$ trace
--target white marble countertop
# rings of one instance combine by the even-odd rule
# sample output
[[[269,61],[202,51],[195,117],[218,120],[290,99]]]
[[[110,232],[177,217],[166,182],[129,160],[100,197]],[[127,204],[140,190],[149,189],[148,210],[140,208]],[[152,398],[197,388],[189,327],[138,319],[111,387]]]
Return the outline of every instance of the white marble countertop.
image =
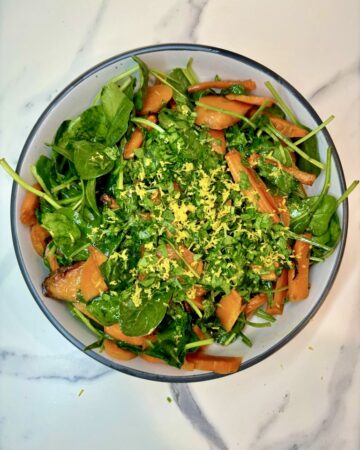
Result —
[[[0,236],[0,448],[4,450],[123,449],[249,449],[254,450],[359,449],[360,382],[359,265],[360,188],[351,196],[348,243],[337,279],[322,309],[303,331],[284,348],[255,367],[223,379],[191,385],[170,385],[140,380],[108,369],[77,350],[57,332],[36,305],[26,287],[17,264],[11,240],[9,214],[11,182],[2,172],[0,178],[1,231]],[[75,77],[103,59],[134,47],[167,42],[196,42],[225,48],[248,56],[270,67],[288,80],[309,99],[322,119],[333,113],[336,117],[329,130],[339,151],[348,183],[360,175],[360,71],[360,5],[358,0],[318,0],[311,2],[294,2],[286,0],[241,2],[234,0],[141,0],[130,2],[111,0],[79,0],[75,2],[55,0],[3,0],[0,5],[0,112],[1,154],[14,166],[29,131],[49,101]]]

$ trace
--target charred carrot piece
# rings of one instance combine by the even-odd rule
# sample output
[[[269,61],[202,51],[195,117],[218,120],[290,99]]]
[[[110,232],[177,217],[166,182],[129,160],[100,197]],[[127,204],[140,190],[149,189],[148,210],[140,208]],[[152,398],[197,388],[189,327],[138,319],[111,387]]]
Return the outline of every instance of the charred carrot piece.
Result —
[[[288,275],[288,297],[290,301],[298,301],[306,299],[309,293],[309,261],[311,245],[302,241],[296,240],[293,249],[295,261],[294,262],[295,267],[289,270]],[[304,237],[311,239],[311,234],[305,234]]]
[[[289,227],[290,225],[290,214],[286,204],[286,196],[282,196],[278,195],[280,196],[273,196],[274,200],[276,204],[280,219],[284,226]]]
[[[256,85],[255,81],[248,79],[250,80],[218,80],[208,81],[196,84],[188,87],[188,92],[193,93],[208,89],[226,89],[230,87],[235,85],[239,85],[243,86],[247,90],[252,90],[256,89]]]
[[[105,333],[117,340],[119,340],[127,343],[133,345],[143,346],[146,340],[146,336],[128,336],[123,333],[118,323],[117,323],[110,326],[105,326],[104,329]]]
[[[307,130],[296,125],[284,119],[269,115],[270,120],[271,124],[280,132],[285,136],[290,138],[303,137],[307,134],[309,134]]]

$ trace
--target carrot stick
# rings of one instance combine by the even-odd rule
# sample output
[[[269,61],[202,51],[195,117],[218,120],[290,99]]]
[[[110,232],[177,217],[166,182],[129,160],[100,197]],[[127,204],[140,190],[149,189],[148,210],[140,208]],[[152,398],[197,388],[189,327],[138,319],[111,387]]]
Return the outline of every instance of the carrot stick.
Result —
[[[163,364],[165,364],[165,361],[160,358],[154,357],[150,355],[148,355],[144,353],[143,352],[140,356],[142,359],[150,363]]]
[[[289,227],[290,225],[290,214],[286,204],[286,196],[282,196],[278,195],[280,196],[273,196],[274,199],[279,213],[280,219],[284,226]]]
[[[303,300],[307,298],[309,293],[309,261],[311,245],[307,243],[302,241],[296,240],[294,245],[293,250],[295,261],[295,267],[289,270],[288,275],[288,297],[290,301],[298,301]],[[304,234],[305,238],[311,239],[312,236],[309,234]]]
[[[273,105],[274,101],[275,100],[269,97],[253,96],[243,95],[229,94],[225,96],[230,100],[240,101],[248,104],[260,106],[266,103],[266,107],[267,105],[269,107]]]
[[[222,96],[218,95],[210,95],[201,97],[200,102],[197,102],[196,113],[197,114],[196,121],[196,125],[204,125],[215,130],[222,130],[231,126],[240,121],[241,119],[246,120],[244,117],[247,112],[251,107],[250,105],[243,103],[229,100]]]
[[[129,351],[123,349],[119,347],[113,342],[109,340],[105,339],[104,342],[104,349],[107,354],[112,357],[116,359],[123,360],[130,360],[135,358],[136,356],[135,354]]]
[[[134,151],[139,148],[140,148],[143,142],[144,138],[143,132],[142,132],[140,128],[136,128],[131,135],[130,139],[129,140],[125,145],[123,155],[124,159],[129,159],[133,158],[135,154]]]
[[[256,295],[250,299],[249,303],[247,304],[244,312],[247,317],[251,315],[261,306],[266,303],[268,298],[267,294],[263,293]]]
[[[242,303],[242,299],[236,290],[232,290],[229,294],[222,297],[218,305],[216,310],[216,314],[220,321],[224,329],[229,332],[232,328],[240,315]]]
[[[287,290],[279,290],[287,286],[288,282],[288,269],[283,269],[282,273],[278,278],[276,282],[272,305],[267,307],[266,312],[273,315],[281,315],[283,312],[284,302],[287,295]]]
[[[150,113],[155,113],[159,112],[161,108],[169,102],[173,95],[173,91],[172,88],[164,84],[160,84],[152,86],[148,88],[146,96],[143,103],[143,107],[139,115],[146,115]]]
[[[48,241],[50,237],[50,233],[43,227],[39,224],[37,223],[31,227],[31,239],[33,247],[39,256],[43,256],[46,248],[47,242]]]
[[[241,358],[237,357],[231,357],[219,356],[211,355],[199,352],[194,353],[188,353],[186,357],[186,361],[194,364],[195,369],[199,370],[210,371],[220,374],[228,374],[233,373],[239,370],[241,362]]]
[[[303,137],[308,134],[307,130],[296,125],[284,119],[278,118],[280,117],[270,116],[269,114],[269,118],[272,125],[280,132],[285,136],[291,138],[299,137]]]
[[[250,182],[251,188],[244,190],[244,194],[249,197],[250,201],[254,204],[259,211],[270,214],[274,222],[278,223],[280,220],[277,214],[277,211],[275,203],[271,195],[268,191],[265,184],[260,180],[256,174],[251,168],[245,167],[242,163],[240,154],[237,150],[232,150],[226,154],[225,158],[232,176],[235,182],[240,182],[240,173],[244,173]]]
[[[209,132],[210,136],[214,139],[211,144],[211,147],[214,152],[224,155],[226,152],[226,142],[224,132],[223,130],[209,130]]]
[[[117,323],[110,326],[105,326],[104,328],[104,332],[108,334],[110,336],[117,340],[120,340],[129,344],[143,346],[146,340],[146,336],[128,336],[123,333],[118,323]]]
[[[251,80],[212,80],[214,81],[209,81],[196,84],[188,87],[188,92],[193,93],[208,89],[226,89],[230,87],[235,85],[239,85],[243,86],[247,90],[252,90],[256,89],[256,85],[255,81]]]

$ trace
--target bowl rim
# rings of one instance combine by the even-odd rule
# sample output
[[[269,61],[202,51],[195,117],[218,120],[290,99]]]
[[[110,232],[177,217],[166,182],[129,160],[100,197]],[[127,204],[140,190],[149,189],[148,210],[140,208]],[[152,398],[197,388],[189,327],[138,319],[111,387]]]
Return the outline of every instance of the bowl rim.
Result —
[[[30,147],[32,141],[42,123],[49,113],[57,106],[58,102],[70,93],[76,86],[89,77],[106,67],[129,57],[149,53],[167,51],[195,51],[213,53],[239,61],[257,69],[275,79],[278,83],[286,88],[307,110],[318,126],[322,121],[319,116],[307,100],[288,82],[272,70],[254,60],[240,54],[220,48],[206,45],[182,43],[169,43],[142,47],[118,54],[103,61],[90,68],[66,86],[50,103],[39,117],[29,134],[21,151],[16,169],[19,174],[22,167],[25,156]],[[300,323],[285,336],[268,349],[256,356],[244,362],[240,367],[240,372],[262,361],[280,349],[297,335],[317,312],[327,296],[335,280],[343,257],[348,229],[348,199],[343,204],[342,235],[337,256],[328,282],[319,298],[313,307]],[[84,345],[61,325],[48,309],[38,295],[26,266],[20,249],[20,245],[16,230],[16,196],[19,189],[17,183],[13,181],[10,209],[12,239],[18,263],[23,277],[29,290],[37,304],[54,327],[69,341],[80,350],[84,351]],[[147,380],[175,383],[197,382],[221,378],[232,374],[224,375],[216,374],[211,372],[194,375],[177,376],[165,375],[145,372],[141,370],[124,366],[116,362],[103,357],[102,355],[91,350],[86,352],[88,356],[109,367],[123,373]],[[339,156],[333,141],[328,131],[325,127],[322,131],[328,146],[332,148],[332,156],[339,176],[342,193],[346,190],[345,176]]]

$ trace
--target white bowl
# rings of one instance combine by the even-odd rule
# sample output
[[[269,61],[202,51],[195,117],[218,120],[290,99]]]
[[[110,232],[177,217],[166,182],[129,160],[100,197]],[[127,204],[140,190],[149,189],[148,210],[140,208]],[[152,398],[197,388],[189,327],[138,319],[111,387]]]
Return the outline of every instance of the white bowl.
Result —
[[[194,67],[201,80],[211,79],[215,74],[219,74],[223,79],[250,78],[257,82],[257,94],[266,94],[265,81],[270,80],[285,101],[296,114],[301,122],[312,128],[320,124],[321,120],[315,111],[298,91],[273,71],[246,57],[224,50],[207,46],[180,44],[171,44],[141,48],[118,55],[103,62],[86,72],[75,80],[54,99],[41,116],[30,133],[19,158],[17,170],[26,181],[33,182],[30,169],[41,154],[49,154],[44,144],[51,142],[57,129],[64,119],[76,116],[89,106],[94,96],[109,79],[133,65],[132,56],[139,55],[150,66],[166,71],[174,67],[184,66],[191,56],[194,60]],[[348,217],[348,205],[346,200],[338,209],[342,232],[341,241],[333,255],[322,264],[317,264],[311,271],[311,288],[309,297],[305,301],[286,305],[284,313],[271,328],[259,329],[249,327],[246,332],[253,341],[253,345],[250,349],[240,341],[226,347],[214,346],[214,352],[226,355],[240,355],[244,358],[240,371],[260,362],[291,340],[306,324],[322,304],[334,281],[340,265],[346,240]],[[14,245],[20,268],[31,293],[43,312],[56,328],[71,342],[81,350],[94,341],[94,335],[70,314],[64,303],[52,300],[43,295],[41,285],[47,273],[42,261],[33,250],[29,236],[29,228],[19,222],[19,211],[25,192],[14,183],[12,192],[11,207],[12,232]],[[95,350],[86,353],[103,364],[125,373],[147,379],[170,382],[188,382],[208,380],[222,376],[206,372],[187,372],[165,365],[149,363],[139,358],[129,361],[120,362]],[[321,159],[325,160],[326,149],[331,146],[333,150],[331,192],[335,196],[340,196],[345,191],[345,181],[339,157],[328,132],[324,130],[317,135]],[[314,194],[322,188],[323,173],[313,187]]]

